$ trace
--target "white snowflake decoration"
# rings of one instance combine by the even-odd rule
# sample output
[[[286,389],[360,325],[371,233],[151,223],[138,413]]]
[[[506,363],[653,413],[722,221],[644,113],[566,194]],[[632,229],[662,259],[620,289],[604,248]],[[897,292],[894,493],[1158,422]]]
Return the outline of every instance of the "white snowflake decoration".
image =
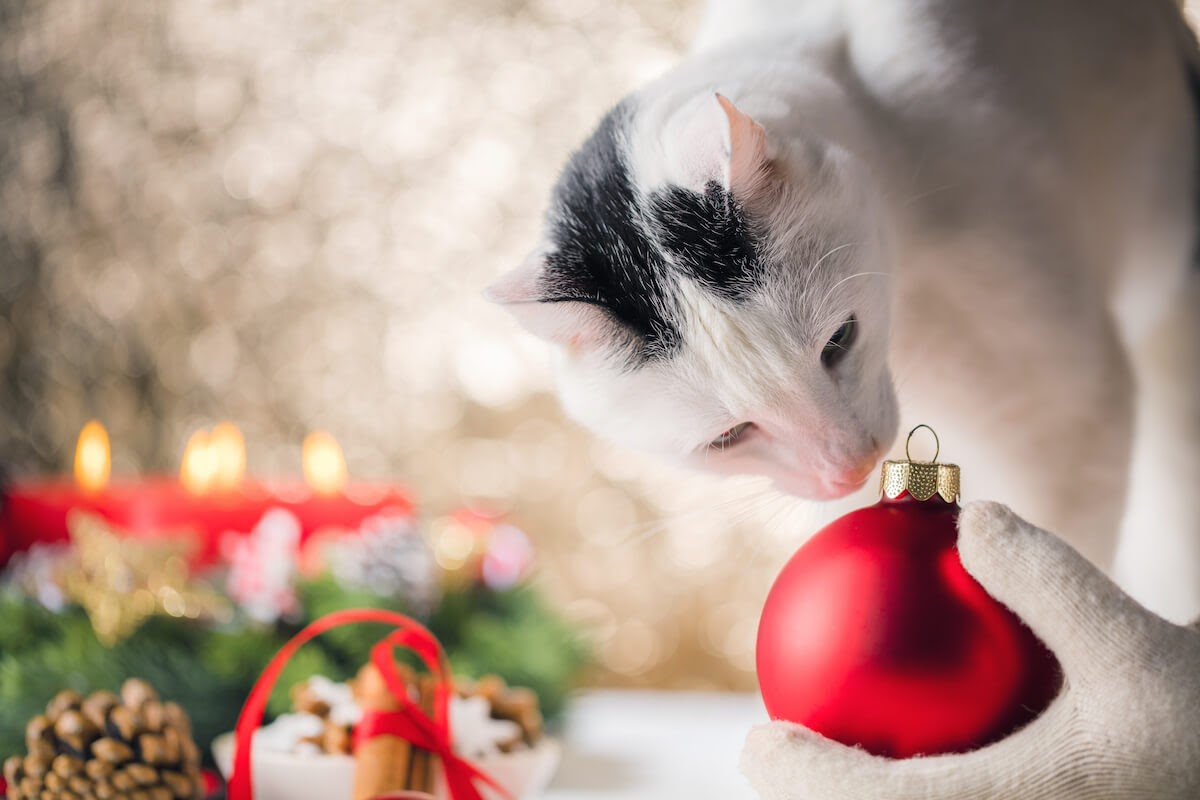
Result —
[[[500,720],[491,718],[491,706],[487,699],[481,696],[461,698],[456,695],[451,697],[449,705],[449,714],[455,753],[469,759],[476,759],[501,752],[500,746],[521,737],[522,729],[517,723],[509,720]]]
[[[306,685],[309,692],[312,696],[326,704],[329,708],[329,717],[332,722],[339,725],[354,725],[358,723],[362,715],[361,709],[354,700],[353,692],[349,684],[335,682],[326,677],[317,675],[309,678]]]
[[[316,754],[321,752],[320,746],[303,740],[320,737],[326,728],[323,718],[310,713],[299,712],[279,715],[271,724],[260,727],[254,734],[254,747],[260,750],[281,753]]]
[[[283,616],[298,613],[299,603],[294,588],[301,530],[300,522],[294,514],[282,508],[273,508],[266,511],[249,536],[227,535],[222,544],[222,550],[230,566],[227,582],[227,591],[249,617],[262,623],[271,623]]]

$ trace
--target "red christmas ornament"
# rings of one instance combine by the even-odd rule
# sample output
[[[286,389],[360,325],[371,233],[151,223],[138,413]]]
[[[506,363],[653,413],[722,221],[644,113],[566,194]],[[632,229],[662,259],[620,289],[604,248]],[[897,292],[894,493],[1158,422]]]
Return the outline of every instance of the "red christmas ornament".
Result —
[[[881,502],[838,518],[811,538],[784,567],[768,595],[758,630],[757,669],[761,693],[771,718],[801,724],[838,742],[860,746],[873,754],[896,758],[973,750],[1005,737],[1040,714],[1056,696],[1062,681],[1060,664],[1026,625],[985,591],[963,568],[956,549],[959,473],[957,465],[909,461],[885,461]]]

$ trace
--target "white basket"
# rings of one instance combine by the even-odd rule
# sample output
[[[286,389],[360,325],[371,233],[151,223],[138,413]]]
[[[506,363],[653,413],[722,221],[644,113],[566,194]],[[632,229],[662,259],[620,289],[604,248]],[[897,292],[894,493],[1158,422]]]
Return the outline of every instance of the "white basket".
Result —
[[[327,754],[303,755],[274,752],[257,748],[252,755],[254,800],[351,800],[355,762],[352,756]],[[561,747],[556,740],[544,738],[534,748],[486,757],[472,761],[478,768],[493,778],[517,800],[532,800],[540,795],[552,778],[561,756]],[[212,745],[213,755],[222,774],[228,779],[231,774],[235,748],[233,733],[227,733],[216,738]],[[435,771],[435,796],[440,800],[449,800],[440,768]],[[484,800],[502,800],[500,795],[480,784]]]

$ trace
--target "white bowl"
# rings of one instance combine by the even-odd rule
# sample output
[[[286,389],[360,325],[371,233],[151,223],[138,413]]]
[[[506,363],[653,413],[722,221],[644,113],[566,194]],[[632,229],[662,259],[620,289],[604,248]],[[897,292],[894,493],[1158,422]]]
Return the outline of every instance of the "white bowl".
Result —
[[[300,755],[256,749],[252,756],[254,799],[259,800],[351,800],[355,765],[353,757],[346,755]],[[534,748],[476,759],[473,763],[511,793],[516,800],[530,800],[539,796],[552,778],[561,756],[561,747],[555,739],[543,738]],[[231,774],[235,748],[233,733],[227,733],[216,738],[212,745],[213,755],[222,774],[228,779]],[[441,768],[435,771],[435,797],[439,800],[449,800]],[[499,794],[480,784],[484,800],[502,800]]]

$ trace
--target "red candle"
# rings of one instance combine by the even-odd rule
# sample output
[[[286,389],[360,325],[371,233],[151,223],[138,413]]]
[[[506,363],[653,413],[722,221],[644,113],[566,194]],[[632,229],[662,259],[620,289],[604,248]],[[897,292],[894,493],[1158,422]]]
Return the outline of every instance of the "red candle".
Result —
[[[392,510],[405,514],[412,513],[413,505],[408,495],[395,486],[378,483],[349,483],[335,495],[324,495],[316,493],[301,484],[294,484],[289,488],[274,484],[275,491],[271,505],[285,508],[295,514],[300,521],[303,539],[319,530],[326,528],[355,529],[365,520],[385,510]]]
[[[210,439],[193,437],[185,454],[182,480],[164,476],[108,480],[108,441],[101,427],[98,432],[89,424],[81,435],[76,458],[76,482],[54,479],[14,483],[6,492],[0,518],[0,567],[12,554],[38,542],[56,542],[69,540],[68,517],[72,509],[97,514],[133,537],[193,536],[198,546],[191,559],[194,567],[206,567],[220,561],[220,539],[227,533],[248,534],[269,508],[285,508],[298,518],[301,529],[301,543],[316,532],[328,528],[355,530],[368,518],[388,509],[407,514],[413,511],[412,499],[400,487],[383,483],[347,483],[343,458],[333,438],[315,433],[305,442],[304,463],[307,484],[296,480],[262,482],[240,478],[245,461],[239,432],[217,430]],[[235,452],[205,452],[201,449],[219,442],[234,442]],[[234,464],[238,474],[231,478],[219,470],[222,463]],[[96,455],[96,442],[101,440],[102,458]]]
[[[234,489],[196,495],[184,488],[176,479],[163,476],[115,481],[103,490],[93,503],[94,511],[117,527],[133,536],[156,537],[191,536],[197,543],[197,550],[191,554],[190,562],[197,567],[209,566],[219,560],[219,539],[227,531],[246,533],[252,529],[270,503],[270,495],[258,484],[246,480]]]
[[[78,437],[74,462],[75,480],[51,479],[0,487],[4,492],[0,499],[0,567],[14,554],[36,542],[56,542],[68,539],[67,516],[72,509],[95,511],[95,503],[109,478],[111,463],[109,438],[102,424],[93,420],[86,424]]]
[[[0,516],[0,564],[5,563],[12,553],[26,548],[35,541],[53,542],[66,540],[68,536],[66,520],[68,512],[74,508],[93,510],[92,502],[94,497],[85,493],[72,482],[60,479],[14,484],[7,489],[4,496],[3,512]]]
[[[206,567],[218,562],[220,537],[227,532],[249,533],[269,507],[283,508],[296,515],[301,527],[301,543],[317,531],[328,528],[355,530],[365,520],[388,509],[407,514],[413,511],[412,499],[397,486],[379,483],[350,483],[334,495],[320,495],[299,481],[275,481],[266,485],[248,480],[237,490],[198,496],[191,494],[174,479],[163,476],[138,479],[119,479],[92,495],[64,480],[56,479],[16,483],[8,490],[0,520],[0,567],[15,553],[37,542],[50,543],[69,540],[68,513],[74,509],[97,514],[130,535],[144,537],[195,536],[199,548],[190,558],[194,566]]]

